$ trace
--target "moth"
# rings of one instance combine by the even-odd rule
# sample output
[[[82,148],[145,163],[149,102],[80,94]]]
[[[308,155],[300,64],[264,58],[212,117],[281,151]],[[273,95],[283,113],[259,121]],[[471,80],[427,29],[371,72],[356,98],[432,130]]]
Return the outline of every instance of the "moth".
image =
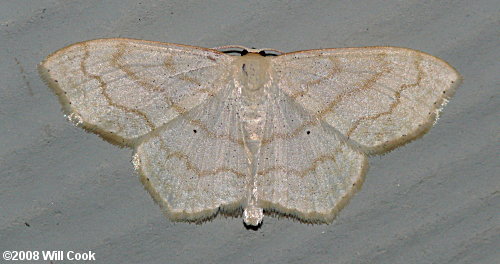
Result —
[[[459,73],[443,60],[415,50],[392,47],[373,47],[306,50],[288,53],[267,49],[251,49],[240,46],[227,46],[211,49],[192,46],[130,39],[113,38],[92,40],[74,44],[59,50],[46,58],[39,66],[40,76],[56,93],[68,118],[76,124],[114,144],[134,148],[133,163],[145,187],[171,220],[199,222],[213,218],[218,214],[242,216],[246,226],[260,226],[265,213],[289,216],[308,223],[331,223],[338,212],[361,186],[368,167],[367,156],[387,152],[421,136],[433,126],[442,108],[453,94],[461,79]]]

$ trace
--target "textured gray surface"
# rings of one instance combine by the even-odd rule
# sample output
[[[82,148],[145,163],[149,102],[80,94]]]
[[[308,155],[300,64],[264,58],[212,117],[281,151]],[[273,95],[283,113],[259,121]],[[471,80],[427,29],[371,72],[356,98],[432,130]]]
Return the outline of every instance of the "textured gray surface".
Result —
[[[429,263],[495,263],[500,259],[499,196],[500,183],[498,162],[500,42],[499,3],[495,0],[466,1],[358,1],[337,3],[327,1],[289,2],[215,1],[199,3],[191,1],[85,1],[2,1],[0,11],[0,250],[56,250],[95,251],[98,263]],[[58,100],[39,78],[35,66],[51,52],[75,42],[103,37],[127,37],[211,47],[228,44],[273,48],[288,51],[317,48],[387,45],[406,47],[421,50],[446,60],[464,76],[464,81],[436,126],[423,138],[383,156],[370,158],[371,167],[362,190],[354,197],[332,225],[305,225],[289,219],[265,218],[263,227],[256,231],[245,230],[240,218],[218,218],[202,225],[172,223],[166,219],[139,182],[130,162],[132,151],[114,146],[64,120]]]

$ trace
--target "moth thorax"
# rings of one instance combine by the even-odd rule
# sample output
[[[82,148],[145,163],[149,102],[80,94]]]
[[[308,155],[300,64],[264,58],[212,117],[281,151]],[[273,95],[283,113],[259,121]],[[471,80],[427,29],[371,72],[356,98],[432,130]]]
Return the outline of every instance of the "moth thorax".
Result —
[[[269,63],[267,59],[259,55],[255,55],[251,54],[243,57],[238,61],[237,66],[237,77],[245,93],[252,94],[258,91],[262,91],[266,84],[270,82],[269,70]]]

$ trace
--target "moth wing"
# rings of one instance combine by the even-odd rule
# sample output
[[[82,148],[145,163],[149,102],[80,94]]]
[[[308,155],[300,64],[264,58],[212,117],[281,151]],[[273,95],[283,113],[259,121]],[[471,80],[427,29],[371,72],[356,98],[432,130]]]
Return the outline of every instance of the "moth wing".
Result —
[[[257,189],[257,197],[258,205],[268,213],[277,212],[281,214],[294,216],[305,222],[320,223],[328,223],[332,221],[339,210],[344,206],[355,191],[359,189],[362,184],[368,165],[366,155],[351,145],[324,121],[318,119],[304,109],[291,98],[278,89],[269,105],[266,117],[266,124],[258,162],[258,166],[255,178]]]
[[[232,215],[237,215],[241,213],[241,208],[246,202],[249,180],[248,173],[249,167],[248,158],[244,146],[239,118],[239,98],[232,82],[224,81],[225,87],[215,96],[187,113],[178,117],[163,127],[146,136],[137,147],[134,162],[141,176],[141,180],[155,199],[165,210],[167,216],[171,219],[177,221],[190,221],[199,222],[213,217],[219,212]]]
[[[231,60],[230,56],[213,50],[190,46],[130,39],[99,39],[74,44],[62,49],[47,57],[39,66],[39,73],[59,97],[64,110],[72,121],[114,143],[133,146],[138,138],[165,124],[176,117],[200,104],[216,93],[221,87],[214,84],[226,74],[226,66]]]
[[[453,94],[461,79],[459,73],[443,60],[421,52],[403,48],[381,47],[368,47],[366,48],[355,48],[312,50],[284,54],[273,59],[273,65],[278,83],[278,87],[317,118],[326,122],[359,146],[367,153],[381,153],[390,150],[422,135],[429,130],[437,119],[441,109]]]

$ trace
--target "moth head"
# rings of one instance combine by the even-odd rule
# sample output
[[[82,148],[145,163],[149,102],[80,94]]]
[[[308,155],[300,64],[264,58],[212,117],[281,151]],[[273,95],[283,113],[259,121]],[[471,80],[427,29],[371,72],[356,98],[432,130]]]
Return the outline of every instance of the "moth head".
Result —
[[[284,53],[284,52],[275,49],[265,48],[261,49],[249,48],[243,46],[237,45],[226,45],[228,46],[223,46],[212,48],[214,49],[227,54],[237,56],[238,53],[240,56],[244,56],[250,54],[258,54],[262,56],[278,56]]]

